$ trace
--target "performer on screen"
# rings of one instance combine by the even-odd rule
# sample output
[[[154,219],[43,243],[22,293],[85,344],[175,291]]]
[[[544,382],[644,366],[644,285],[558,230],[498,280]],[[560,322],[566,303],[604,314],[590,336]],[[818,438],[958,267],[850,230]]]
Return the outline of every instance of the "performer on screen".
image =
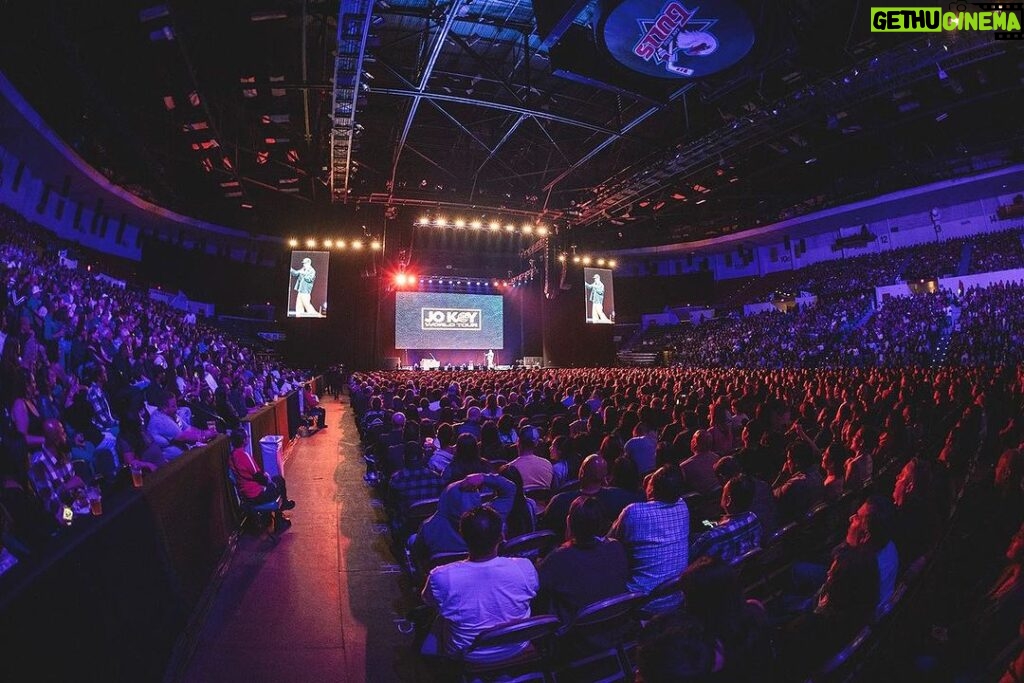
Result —
[[[584,283],[588,291],[588,300],[592,305],[592,312],[591,321],[594,323],[613,323],[605,314],[603,306],[605,288],[598,273],[594,273],[592,283]]]
[[[295,311],[296,316],[320,316],[319,311],[311,304],[311,295],[316,277],[316,270],[311,266],[312,261],[309,257],[302,259],[302,267],[297,270],[291,267],[290,275],[297,278],[293,289],[297,292],[296,298]]]
[[[494,361],[495,355],[493,350],[489,349],[485,355],[486,363],[486,368],[490,370],[494,368]]]

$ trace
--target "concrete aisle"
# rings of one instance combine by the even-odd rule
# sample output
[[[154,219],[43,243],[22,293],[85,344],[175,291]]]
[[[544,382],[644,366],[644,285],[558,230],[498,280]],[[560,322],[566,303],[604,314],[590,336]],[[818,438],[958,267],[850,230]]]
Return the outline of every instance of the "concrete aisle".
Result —
[[[325,398],[328,428],[296,442],[284,467],[289,495],[298,505],[288,514],[293,523],[275,546],[269,539],[243,535],[198,635],[196,649],[181,679],[188,682],[337,681],[348,683],[416,680],[414,659],[410,653],[411,636],[400,633],[399,622],[409,609],[409,588],[391,551],[383,511],[363,481],[364,467],[346,397],[339,402]]]

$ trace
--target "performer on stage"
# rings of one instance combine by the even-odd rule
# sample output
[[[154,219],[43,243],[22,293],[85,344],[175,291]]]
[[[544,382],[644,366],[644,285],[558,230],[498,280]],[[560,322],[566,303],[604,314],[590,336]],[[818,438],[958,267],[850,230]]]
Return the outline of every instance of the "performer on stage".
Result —
[[[494,368],[494,361],[495,355],[492,349],[489,349],[485,355],[486,363],[486,368],[490,370]]]
[[[594,273],[592,283],[584,283],[588,291],[588,300],[592,305],[592,311],[591,322],[596,323],[613,323],[605,314],[603,306],[605,291],[604,285],[599,274]]]
[[[302,268],[298,269],[290,268],[290,275],[297,278],[294,287],[296,292],[295,315],[300,316],[321,316],[311,302],[311,295],[316,277],[316,270],[311,266],[312,261],[309,257],[302,259]]]

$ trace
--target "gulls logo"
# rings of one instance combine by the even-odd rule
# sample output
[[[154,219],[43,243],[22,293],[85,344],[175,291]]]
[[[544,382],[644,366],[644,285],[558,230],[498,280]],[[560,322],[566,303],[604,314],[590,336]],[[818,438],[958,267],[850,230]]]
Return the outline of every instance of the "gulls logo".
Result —
[[[753,27],[744,10],[730,0],[703,0],[701,5],[690,7],[682,0],[625,0],[617,3],[613,0],[607,0],[608,10],[599,23],[598,33],[607,49],[616,61],[633,70],[649,76],[664,78],[697,78],[715,73],[733,65],[749,52],[754,42]]]
[[[719,44],[718,40],[710,30],[718,20],[714,19],[695,20],[696,9],[688,9],[680,3],[672,1],[666,4],[659,15],[652,19],[637,19],[643,35],[633,48],[633,53],[640,58],[663,66],[670,73],[688,76],[694,75],[694,69],[686,67],[686,60],[695,57],[704,57],[712,54],[718,50]]]

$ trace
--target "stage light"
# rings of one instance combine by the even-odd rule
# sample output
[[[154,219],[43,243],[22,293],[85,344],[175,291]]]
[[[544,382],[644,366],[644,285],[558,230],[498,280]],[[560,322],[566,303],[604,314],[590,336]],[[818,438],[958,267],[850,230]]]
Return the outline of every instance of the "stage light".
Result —
[[[616,261],[614,260],[609,260],[607,264],[609,268],[615,268],[616,266]]]
[[[514,231],[516,227],[512,224],[510,223],[505,225],[505,231],[510,233]]]
[[[564,254],[559,254],[558,256],[558,260],[559,262],[564,263],[566,260],[566,255]]]
[[[324,247],[328,249],[332,248],[333,246],[333,241],[327,238],[324,242]]]
[[[528,224],[523,224],[522,229],[523,234],[532,234],[533,230],[532,226]]]
[[[336,248],[341,249],[345,249],[347,245],[345,241],[343,240],[337,240],[335,243]]]
[[[454,224],[456,228],[464,228],[465,226],[465,222],[463,219],[459,218],[457,219],[456,219]]]
[[[573,263],[577,264],[580,263],[581,260],[579,256],[573,256],[573,260],[572,258]]]
[[[354,240],[351,244],[352,248],[356,250],[357,250],[361,249],[363,245],[361,241],[359,240]]]
[[[599,266],[603,266],[605,265],[605,261],[603,258],[599,258],[598,260],[597,258],[596,264]]]
[[[503,287],[507,287],[508,285],[507,281],[502,281],[502,283],[501,283]]]
[[[482,224],[480,220],[475,220],[470,223],[470,227],[473,229],[480,229]]]
[[[290,247],[294,248],[298,246],[299,244],[298,240],[296,239],[290,239],[288,243]]]
[[[591,262],[591,258],[588,256],[584,256],[582,259],[582,263],[585,265],[589,265]]]
[[[441,226],[445,226],[447,224],[447,220],[446,217],[439,217],[434,221],[435,225]]]
[[[495,280],[492,284],[493,287],[498,287],[499,285],[500,284],[496,281]]]
[[[402,287],[400,286],[405,286],[406,282],[406,276],[404,273],[400,273],[395,276],[394,280],[396,285]]]
[[[429,224],[430,221],[428,216],[421,216],[419,219],[418,224],[422,226],[430,225]]]
[[[380,241],[375,239],[370,243],[370,247],[372,250],[377,251],[381,249],[381,245]]]
[[[546,226],[542,225],[537,227],[536,231],[538,235],[542,236],[546,236],[548,233],[548,229]]]
[[[500,225],[497,221],[493,221],[489,223],[489,229],[493,231],[496,231],[500,229]]]
[[[314,248],[316,245],[316,240],[312,239],[308,239],[306,242],[306,246],[310,248]]]

